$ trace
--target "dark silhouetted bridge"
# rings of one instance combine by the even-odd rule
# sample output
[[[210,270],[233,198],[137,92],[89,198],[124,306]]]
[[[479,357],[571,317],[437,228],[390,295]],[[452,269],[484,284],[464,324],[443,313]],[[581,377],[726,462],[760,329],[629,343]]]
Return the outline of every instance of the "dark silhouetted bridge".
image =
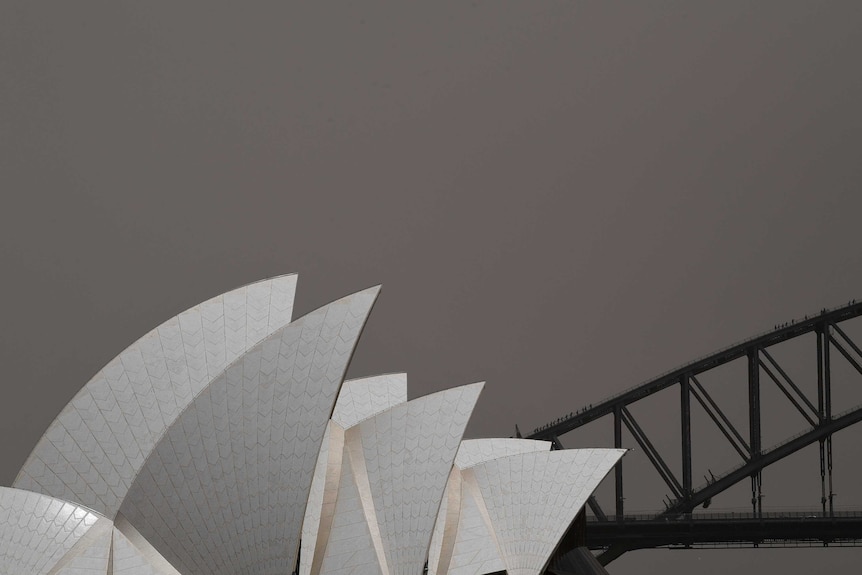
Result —
[[[533,431],[528,438],[551,440],[559,450],[563,448],[560,437],[600,418],[612,418],[613,440],[607,444],[622,448],[624,427],[670,491],[662,512],[650,515],[626,515],[624,507],[624,478],[625,458],[614,468],[614,512],[605,511],[594,497],[588,501],[592,514],[584,529],[587,547],[602,551],[598,557],[603,565],[629,550],[658,547],[823,546],[862,545],[862,512],[834,510],[832,435],[862,420],[862,404],[837,412],[832,408],[833,370],[834,361],[846,362],[862,377],[862,351],[840,324],[862,315],[862,303],[855,302],[783,324],[770,331],[691,362],[602,401],[562,417]],[[814,443],[819,446],[821,499],[820,509],[800,512],[771,512],[763,510],[762,471],[768,466]],[[680,452],[681,470],[672,470],[631,412],[630,406],[660,391],[674,387],[679,389]],[[701,486],[692,482],[692,399],[697,402],[740,458],[740,464],[717,475],[711,474]],[[706,373],[735,360],[744,360],[747,366],[748,429],[738,429],[701,382]],[[802,424],[797,434],[769,448],[763,446],[761,385],[772,382],[798,413]],[[806,334],[814,334],[811,356],[816,358],[816,398],[807,396],[776,358],[775,348]],[[747,479],[751,485],[751,511],[746,513],[710,513],[703,511],[717,495]]]

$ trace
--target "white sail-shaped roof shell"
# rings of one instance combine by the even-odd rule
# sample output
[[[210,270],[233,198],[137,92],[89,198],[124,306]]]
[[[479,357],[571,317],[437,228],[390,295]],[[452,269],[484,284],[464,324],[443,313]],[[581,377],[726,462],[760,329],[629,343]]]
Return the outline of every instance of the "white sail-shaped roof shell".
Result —
[[[454,463],[457,468],[462,470],[496,458],[527,453],[551,450],[552,443],[547,441],[515,438],[485,438],[461,441]]]
[[[188,404],[229,365],[263,339],[290,322],[296,283],[296,275],[288,275],[251,284],[210,299],[165,322],[131,345],[96,374],[54,420],[29,457],[13,486],[82,504],[112,518],[120,507],[132,482],[156,443]]]
[[[549,451],[552,443],[545,441],[509,438],[489,438],[463,441],[460,445],[439,511],[429,549],[428,574],[476,575],[504,570],[505,565],[486,517],[487,513],[482,502],[476,500],[474,490],[464,489],[461,471],[495,458],[540,451]]]
[[[111,569],[107,575],[182,575],[159,554],[157,550],[136,531],[121,515],[117,520],[113,531],[111,561]]]
[[[5,575],[181,575],[121,517],[115,523],[96,512],[75,504],[37,493],[13,488],[0,487],[0,574]]]
[[[291,323],[296,276],[283,276],[234,290],[191,308],[142,337],[101,370],[57,417],[29,457],[12,488],[0,488],[0,574],[13,575],[284,575],[296,567],[300,536],[304,539],[300,575],[421,575],[430,545],[429,574],[479,575],[505,569],[511,575],[538,575],[592,490],[622,454],[623,450],[573,450],[548,453],[549,443],[507,439],[460,441],[483,384],[468,385],[407,402],[405,374],[391,374],[341,383],[379,288],[372,288],[339,300]]]
[[[399,404],[407,402],[407,376],[403,373],[396,373],[368,377],[346,381],[340,393],[333,412],[332,421],[339,425],[345,430],[368,418]]]
[[[431,551],[434,555],[429,555],[429,573],[439,573],[456,575],[471,575],[493,573],[506,570],[505,563],[499,551],[499,547],[485,507],[482,497],[476,493],[473,484],[462,482],[461,470],[453,469],[453,474],[447,486],[445,522],[440,530],[435,529],[435,538],[432,538]]]
[[[13,488],[0,487],[0,573],[7,575],[44,575],[56,573],[82,552],[94,546],[98,554],[99,535],[106,534],[110,537],[110,521],[91,510],[78,505],[41,494]]]
[[[110,558],[112,549],[111,524],[108,519],[102,518],[87,533],[48,573],[48,575],[101,575],[110,574]]]
[[[338,300],[285,326],[249,350],[202,391],[168,429],[143,466],[120,510],[123,517],[184,575],[288,574],[295,566],[301,527],[312,477],[325,430],[352,353],[379,289],[375,287]]]
[[[329,519],[325,517],[329,509],[325,505],[323,523],[328,521],[328,532],[317,543],[317,556],[311,575],[379,574],[384,575],[422,575],[435,518],[460,441],[483,385],[478,383],[440,392],[399,405],[364,420],[344,432],[344,445],[335,501]]]
[[[625,452],[621,449],[572,449],[555,451],[527,453],[489,460],[462,471],[463,484],[481,498],[501,556],[509,575],[539,575],[544,569],[562,537],[590,495]]]
[[[322,558],[322,549],[318,550],[317,544],[322,538],[324,545],[330,531],[332,514],[340,480],[343,449],[344,430],[387,409],[407,401],[407,379],[405,373],[375,376],[345,381],[335,405],[332,418],[326,430],[315,470],[302,529],[299,575],[307,575],[314,570],[319,572],[319,565]],[[321,527],[324,504],[327,510]]]

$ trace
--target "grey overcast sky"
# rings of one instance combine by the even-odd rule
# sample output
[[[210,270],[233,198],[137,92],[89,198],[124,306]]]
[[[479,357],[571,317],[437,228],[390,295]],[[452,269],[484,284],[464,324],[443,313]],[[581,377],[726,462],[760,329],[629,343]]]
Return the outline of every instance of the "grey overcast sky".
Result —
[[[378,282],[384,287],[351,366],[351,376],[407,370],[411,397],[480,379],[488,382],[467,433],[472,437],[510,435],[517,422],[525,431],[693,358],[808,312],[862,297],[860,238],[862,163],[862,2],[770,2],[370,2],[349,3],[3,2],[0,8],[0,262],[2,397],[0,404],[0,484],[8,485],[48,424],[93,374],[124,347],[167,318],[211,296],[257,279],[289,272],[300,273],[296,314]],[[611,573],[764,573],[858,572],[862,549],[790,550],[644,551],[628,554],[610,565]],[[765,507],[819,507],[817,452],[808,450],[764,477]],[[836,438],[836,504],[862,508],[861,430],[849,429]],[[636,414],[667,451],[678,450],[678,396],[646,402]],[[629,480],[628,510],[660,508],[664,490],[635,451],[625,464],[643,469],[642,481]],[[721,437],[696,436],[696,464],[719,473],[735,462],[719,458]],[[740,382],[730,376],[710,387],[745,423]],[[804,429],[790,411],[771,418],[766,443]],[[745,485],[714,504],[714,508],[747,508]],[[847,406],[862,402],[862,381],[848,372]],[[587,429],[571,445],[611,440]]]

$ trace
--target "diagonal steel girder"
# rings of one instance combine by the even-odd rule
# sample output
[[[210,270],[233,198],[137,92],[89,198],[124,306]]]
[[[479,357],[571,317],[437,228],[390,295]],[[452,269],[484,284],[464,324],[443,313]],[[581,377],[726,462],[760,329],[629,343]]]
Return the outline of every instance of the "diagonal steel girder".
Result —
[[[807,397],[768,352],[765,349],[760,352],[768,361],[772,367],[790,387],[810,410],[816,415],[817,410]],[[761,360],[759,365],[764,371],[773,381],[803,416],[812,426],[816,425],[816,421],[803,408],[796,399],[796,398],[782,383],[769,366]]]
[[[659,519],[663,517],[670,518],[691,512],[695,507],[771,464],[809,445],[862,420],[862,407],[858,407],[807,432],[765,452],[759,457],[750,461],[718,479],[705,487],[692,493],[690,498],[678,501],[655,518]],[[642,547],[636,543],[626,544],[619,543],[612,545],[596,557],[604,566],[629,551]]]
[[[673,492],[675,497],[679,499],[683,497],[684,490],[682,486],[661,457],[642,429],[637,423],[632,415],[627,408],[622,407],[622,420],[667,485]]]
[[[843,336],[845,335],[836,324],[862,315],[862,301],[860,301],[815,315],[731,346],[705,357],[698,359],[600,402],[535,430],[525,437],[532,439],[549,439],[552,435],[560,436],[607,415],[612,415],[618,406],[625,406],[679,383],[680,378],[686,374],[696,375],[745,356],[752,349],[758,349],[762,352],[767,348],[802,335],[830,326]],[[857,346],[851,344],[854,350],[862,356]]]
[[[830,348],[834,348],[862,375],[862,351],[837,324],[862,315],[862,303],[853,300],[850,304],[777,327],[773,331],[744,341],[684,365],[619,394],[579,410],[535,430],[527,437],[535,439],[555,439],[559,445],[559,436],[608,415],[613,416],[614,444],[622,447],[622,427],[627,427],[676,498],[667,504],[667,510],[660,516],[685,516],[701,504],[747,477],[752,479],[752,500],[755,514],[760,514],[760,475],[763,468],[815,442],[821,443],[821,474],[828,470],[829,487],[827,499],[824,491],[824,514],[827,500],[832,510],[831,472],[832,468],[831,437],[833,433],[862,420],[862,406],[832,418]],[[682,424],[683,484],[675,477],[628,410],[628,406],[678,383],[681,389],[680,413]],[[686,480],[690,463],[690,436],[690,407],[688,399],[692,394],[743,459],[742,464],[694,491]],[[750,445],[728,420],[696,378],[700,374],[745,356],[748,360],[749,414]],[[770,378],[813,428],[767,451],[761,450],[759,383],[761,371]],[[808,333],[817,334],[817,406],[812,403],[768,352],[767,348]],[[626,524],[623,512],[622,465],[618,464],[615,470],[616,514],[606,520],[621,526]],[[605,564],[633,547],[615,545],[601,555],[601,563]]]
[[[674,502],[661,516],[671,516],[676,514],[689,512],[702,503],[727,489],[742,480],[783,458],[821,439],[862,420],[862,407],[858,407],[838,417],[819,425],[807,432],[769,450],[754,458],[699,490],[694,491],[688,500]]]
[[[700,383],[695,376],[691,376],[691,381],[694,387],[691,391],[692,394],[720,430],[743,459],[747,460],[751,454],[751,448],[732,424],[706,390]]]

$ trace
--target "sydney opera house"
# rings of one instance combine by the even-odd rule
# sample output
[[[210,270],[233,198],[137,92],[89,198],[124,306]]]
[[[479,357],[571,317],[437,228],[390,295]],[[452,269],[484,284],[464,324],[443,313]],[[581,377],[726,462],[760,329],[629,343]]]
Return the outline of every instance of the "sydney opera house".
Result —
[[[7,575],[411,575],[479,575],[504,572],[514,575],[543,574],[555,549],[593,490],[624,453],[615,449],[550,450],[549,443],[522,439],[461,439],[484,384],[466,385],[408,401],[406,375],[392,374],[344,381],[348,363],[380,288],[362,290],[294,320],[292,314],[296,275],[260,281],[208,300],[163,323],[124,350],[91,379],[53,421],[24,464],[12,487],[0,487],[0,573]]]

